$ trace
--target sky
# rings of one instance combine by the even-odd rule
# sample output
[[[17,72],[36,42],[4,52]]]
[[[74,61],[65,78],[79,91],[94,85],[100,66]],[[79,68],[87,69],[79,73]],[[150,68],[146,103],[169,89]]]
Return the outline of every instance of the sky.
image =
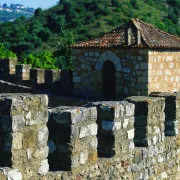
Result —
[[[50,8],[51,6],[56,5],[56,2],[57,4],[58,0],[0,0],[0,4],[3,5],[1,4],[7,3],[8,5],[13,4],[21,4],[25,6],[26,7],[31,7],[36,8],[40,7],[44,9]]]

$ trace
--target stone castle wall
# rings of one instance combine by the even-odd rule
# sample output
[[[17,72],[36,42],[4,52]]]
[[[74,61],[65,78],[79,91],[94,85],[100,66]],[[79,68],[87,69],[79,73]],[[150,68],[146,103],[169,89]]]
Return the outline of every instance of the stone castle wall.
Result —
[[[90,179],[140,179],[144,180],[149,179],[153,180],[158,179],[178,180],[180,176],[180,127],[179,123],[180,119],[179,114],[180,98],[179,94],[162,93],[158,94],[151,94],[152,97],[130,97],[123,101],[114,101],[89,103],[82,107],[59,107],[47,110],[48,99],[46,95],[14,94],[1,94],[0,99],[0,163],[0,179],[5,180],[7,177],[13,180],[30,179],[50,180],[65,179],[73,179],[77,180]]]
[[[161,50],[157,51],[149,51],[148,56],[149,56],[148,67],[148,83],[149,81],[148,87],[148,91],[149,93],[154,92],[176,92],[180,91],[180,52],[172,51],[166,51]]]
[[[50,69],[39,69],[31,68],[31,64],[18,64],[18,63],[17,59],[5,58],[7,59],[0,59],[0,67],[1,65],[0,72],[0,80],[10,82],[14,84],[14,86],[10,88],[14,90],[10,92],[14,92],[15,88],[15,85],[20,85],[26,86],[32,88],[34,92],[39,90],[39,91],[57,95],[69,95],[71,94],[72,84],[72,72],[67,70],[63,70],[57,69],[54,70]],[[20,86],[18,86],[16,91],[18,91],[19,88],[20,90]],[[20,92],[22,92],[24,88],[22,88]],[[2,93],[5,91],[0,91]],[[24,93],[26,92],[28,91],[24,91]],[[9,92],[8,89],[7,92]]]
[[[37,69],[31,68],[31,65],[29,64],[18,64],[18,63],[17,59],[14,59],[9,58],[5,59],[0,59],[0,63],[1,67],[0,72],[0,78],[4,80],[10,81],[14,81],[18,84],[21,84],[27,82],[27,84],[42,84],[46,82],[51,82],[51,83],[59,80],[60,79],[61,71],[59,70],[53,70]]]

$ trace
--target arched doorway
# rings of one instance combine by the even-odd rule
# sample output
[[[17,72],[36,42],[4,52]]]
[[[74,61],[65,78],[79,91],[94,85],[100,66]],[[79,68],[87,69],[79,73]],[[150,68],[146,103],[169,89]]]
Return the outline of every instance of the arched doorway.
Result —
[[[102,82],[103,86],[104,100],[115,100],[116,98],[116,70],[114,64],[110,61],[109,60],[105,62],[102,68]]]

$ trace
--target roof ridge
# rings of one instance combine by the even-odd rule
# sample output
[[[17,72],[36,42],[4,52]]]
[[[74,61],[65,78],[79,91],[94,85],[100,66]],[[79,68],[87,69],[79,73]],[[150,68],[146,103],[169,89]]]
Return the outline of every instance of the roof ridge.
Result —
[[[142,28],[138,23],[139,19],[133,18],[132,17],[130,21],[134,22],[133,23],[140,32],[140,34],[146,46],[150,47],[151,49],[151,45],[148,43],[143,31],[142,32]]]
[[[180,40],[180,37],[173,35],[162,30],[154,26],[139,19],[135,19],[141,23],[153,28],[154,29],[164,34],[168,35],[172,37],[176,37],[175,38]]]

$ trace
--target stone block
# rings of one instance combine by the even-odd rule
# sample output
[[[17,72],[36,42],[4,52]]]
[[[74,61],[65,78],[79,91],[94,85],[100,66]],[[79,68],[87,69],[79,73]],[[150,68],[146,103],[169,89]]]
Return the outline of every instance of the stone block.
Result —
[[[45,83],[47,84],[51,84],[52,83],[60,80],[61,70],[57,69],[58,70],[52,70],[48,69],[50,70],[45,70]]]
[[[117,122],[107,121],[102,121],[102,129],[107,131],[112,130],[110,131],[117,130],[121,129],[121,122]]]
[[[100,53],[99,52],[95,52],[95,57],[99,57],[100,55]]]
[[[87,59],[83,56],[82,55],[79,59],[79,61],[84,62],[85,62],[85,59]]]
[[[101,70],[103,65],[99,63],[98,64],[99,60],[96,65],[95,68],[96,70],[100,71]]]
[[[0,168],[0,179],[3,180],[22,180],[22,176],[21,172],[17,169],[4,168]]]
[[[43,69],[30,69],[30,78],[32,83],[35,84],[41,84],[45,83],[45,70]]]
[[[0,71],[0,78],[4,80],[8,80],[11,75],[15,75],[16,73],[16,68],[15,68],[17,64],[17,59],[15,58],[7,58],[3,59],[0,59],[0,68],[1,66]]]
[[[16,65],[16,76],[19,81],[30,80],[30,73],[31,65],[29,64],[19,64],[21,65]]]
[[[95,163],[93,160],[94,154],[97,154],[97,137],[96,137],[98,129],[96,124],[97,118],[97,113],[96,108],[92,107],[93,108],[81,107],[58,107],[50,110],[50,119],[48,125],[50,133],[50,137],[49,140],[54,144],[56,148],[51,152],[49,157],[50,169],[55,170],[72,170],[77,168],[82,165],[91,163]]]
[[[128,67],[123,67],[123,72],[128,73],[132,72],[130,71],[132,70]]]
[[[79,138],[83,138],[87,136],[93,136],[97,135],[97,124],[93,124],[85,126],[84,126],[80,128],[79,137]]]
[[[41,175],[45,175],[49,170],[49,166],[47,158],[46,160],[42,160],[40,166],[39,171],[38,169],[38,173]]]
[[[73,78],[73,82],[76,83],[80,83],[81,81],[81,77],[75,76]]]
[[[148,68],[148,63],[144,62],[141,62],[140,65],[140,69],[143,70],[147,70]]]
[[[130,97],[126,99],[129,102],[134,104],[135,106],[135,121],[134,126],[135,130],[135,134],[134,138],[135,146],[140,147],[146,147],[152,144],[153,143],[155,144],[162,141],[161,136],[165,135],[164,134],[164,125],[165,117],[164,113],[165,103],[164,98],[158,98],[138,96]],[[129,138],[130,137],[132,133],[129,134]],[[156,129],[156,132],[155,130],[151,129]]]
[[[28,175],[27,168],[31,169],[33,172],[32,176],[37,175],[38,171],[41,166],[41,161],[46,159],[48,155],[48,149],[47,145],[48,135],[47,123],[48,119],[48,113],[47,109],[48,99],[46,95],[17,94],[1,94],[0,97],[0,150],[0,167],[11,167],[19,169],[24,176]]]
[[[98,157],[103,157],[122,156],[122,153],[120,149],[124,149],[126,151],[130,151],[134,148],[132,148],[134,133],[134,128],[133,130],[134,122],[134,105],[129,103],[126,101],[119,102],[117,101],[107,101],[102,102],[94,102],[87,104],[87,107],[97,107],[97,114],[98,120],[97,118],[98,128]]]
[[[121,70],[122,72],[122,65],[120,63],[115,65],[116,69],[116,71],[120,72]]]
[[[180,121],[180,114],[179,110],[180,104],[180,94],[178,93],[151,93],[150,96],[155,97],[160,97],[165,98],[165,135],[168,136],[176,136],[178,133],[178,125]]]

